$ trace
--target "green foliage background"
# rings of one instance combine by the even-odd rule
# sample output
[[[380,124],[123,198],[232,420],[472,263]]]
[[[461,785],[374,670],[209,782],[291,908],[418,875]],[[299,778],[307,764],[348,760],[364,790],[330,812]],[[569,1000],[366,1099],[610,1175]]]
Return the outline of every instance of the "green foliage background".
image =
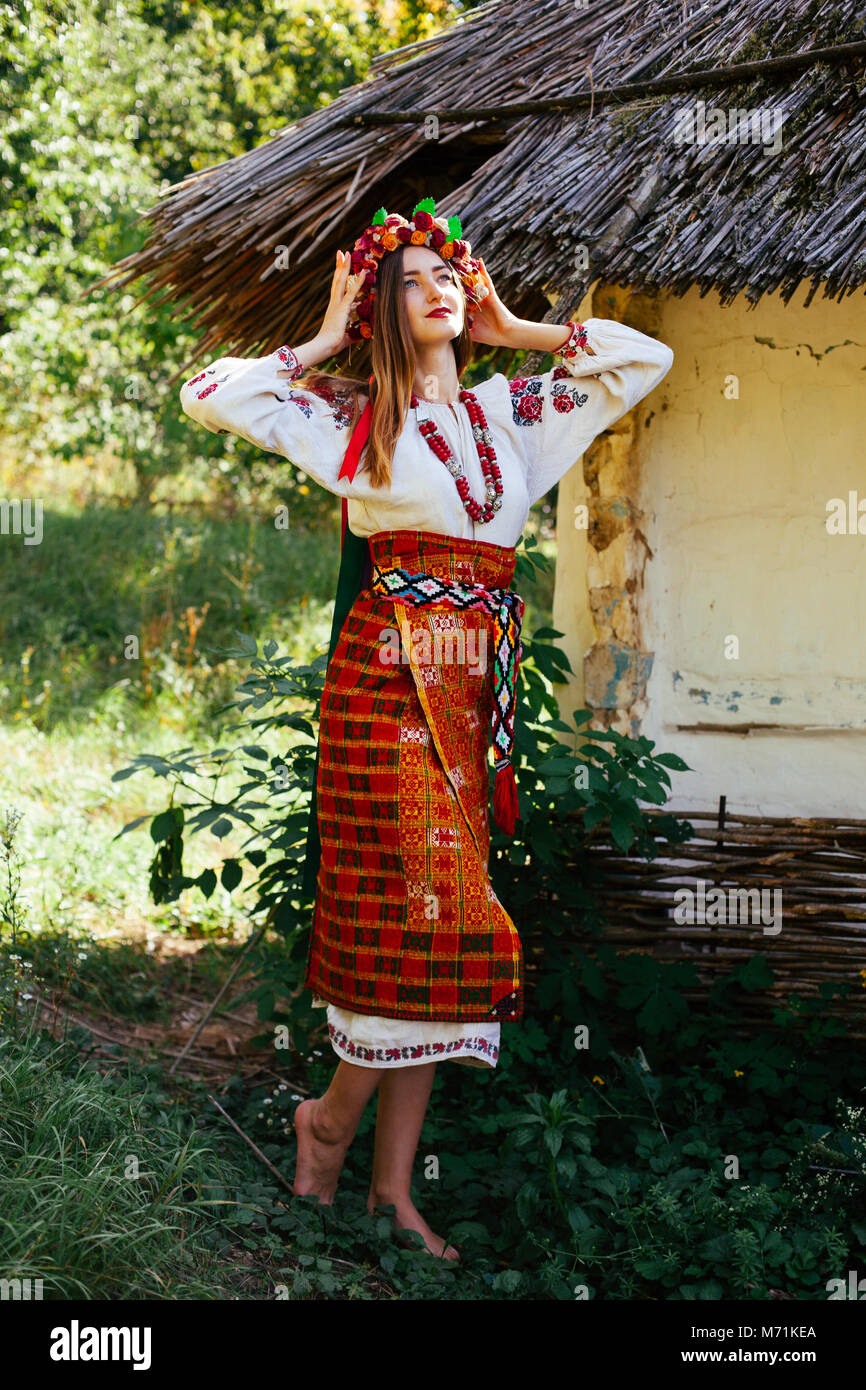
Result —
[[[426,36],[474,6],[470,3],[349,3],[345,0],[276,0],[264,4],[128,3],[56,4],[41,0],[0,6],[0,208],[4,225],[0,256],[0,411],[4,419],[4,448],[26,465],[49,453],[63,459],[109,452],[134,468],[139,496],[147,496],[158,480],[181,472],[194,448],[204,461],[224,454],[225,444],[189,430],[178,409],[176,388],[162,385],[194,352],[195,336],[163,306],[136,303],[135,289],[88,291],[110,267],[143,243],[146,225],[138,219],[184,176],[246,152],[363,78],[371,56]],[[248,465],[256,451],[239,441],[236,462]]]

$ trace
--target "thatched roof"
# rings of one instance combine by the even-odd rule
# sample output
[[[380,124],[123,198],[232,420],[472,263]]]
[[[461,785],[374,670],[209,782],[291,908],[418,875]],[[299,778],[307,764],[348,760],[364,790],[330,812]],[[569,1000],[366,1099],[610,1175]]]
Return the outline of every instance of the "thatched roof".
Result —
[[[120,262],[101,285],[147,276],[148,294],[177,300],[202,333],[199,350],[268,351],[313,336],[325,310],[336,248],[348,249],[380,204],[407,215],[418,198],[432,194],[439,214],[459,213],[475,254],[483,254],[500,295],[521,317],[559,319],[597,278],[648,291],[717,290],[726,304],[744,290],[753,301],[776,289],[788,300],[803,280],[839,299],[866,280],[866,132],[863,24],[859,0],[711,0],[687,15],[681,0],[594,0],[583,10],[570,0],[494,0],[438,36],[378,58],[368,78],[248,153],[188,177],[146,215],[153,230],[142,250]],[[781,150],[774,155],[740,137],[714,143],[679,143],[672,138],[679,113],[701,101],[722,109],[781,111]],[[288,247],[288,269],[275,268],[279,246]],[[545,296],[563,291],[559,312]],[[438,139],[431,116],[440,111]]]

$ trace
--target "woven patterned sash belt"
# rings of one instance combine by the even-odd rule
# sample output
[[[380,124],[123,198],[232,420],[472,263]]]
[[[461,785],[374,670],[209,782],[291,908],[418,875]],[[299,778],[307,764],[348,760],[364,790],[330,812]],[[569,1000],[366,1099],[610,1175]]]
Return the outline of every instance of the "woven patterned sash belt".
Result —
[[[494,637],[492,739],[495,752],[496,781],[494,795],[494,818],[507,835],[513,835],[515,822],[519,814],[516,785],[511,759],[513,748],[517,677],[521,655],[520,630],[525,607],[524,600],[512,590],[504,588],[487,588],[481,584],[468,584],[421,572],[413,573],[398,567],[383,570],[374,562],[372,566],[371,590],[415,607],[445,606],[462,610],[483,610],[494,617]]]

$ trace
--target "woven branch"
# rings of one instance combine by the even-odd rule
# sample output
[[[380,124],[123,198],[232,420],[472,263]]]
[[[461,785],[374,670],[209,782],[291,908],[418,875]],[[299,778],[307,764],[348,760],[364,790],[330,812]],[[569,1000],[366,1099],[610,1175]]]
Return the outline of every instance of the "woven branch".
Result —
[[[599,881],[591,887],[604,925],[602,941],[623,951],[645,951],[663,961],[687,961],[695,967],[701,986],[683,993],[692,1002],[704,1001],[709,987],[737,964],[764,953],[776,978],[771,989],[757,991],[744,1002],[744,1031],[771,1026],[773,1009],[796,993],[802,999],[818,998],[822,982],[846,981],[852,986],[847,998],[836,998],[827,1005],[827,1013],[844,1021],[848,1037],[866,1039],[866,939],[866,820],[819,818],[779,818],[726,814],[724,828],[718,826],[718,812],[676,812],[677,816],[692,823],[696,834],[682,845],[662,846],[659,857],[650,861],[627,855],[611,844],[600,826],[587,835],[587,861]],[[695,886],[698,880],[723,890],[783,890],[781,931],[766,935],[758,922],[678,923],[673,917],[677,889]],[[527,950],[527,974],[534,975],[540,966]],[[581,937],[581,948],[594,956],[593,939]],[[543,956],[543,939],[536,935],[533,945]],[[583,871],[577,862],[567,869],[578,876]],[[650,820],[670,812],[648,810]]]

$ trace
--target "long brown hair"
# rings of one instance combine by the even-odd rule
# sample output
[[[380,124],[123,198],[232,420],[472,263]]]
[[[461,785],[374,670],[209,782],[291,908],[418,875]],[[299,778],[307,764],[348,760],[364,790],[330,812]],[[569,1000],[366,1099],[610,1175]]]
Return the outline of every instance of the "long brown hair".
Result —
[[[403,258],[406,247],[402,246],[382,257],[377,271],[371,351],[373,384],[348,375],[310,371],[297,380],[296,385],[315,391],[320,382],[337,393],[351,393],[354,397],[352,428],[361,414],[360,395],[369,393],[372,409],[370,434],[361,458],[361,467],[369,470],[371,487],[390,487],[394,448],[406,421],[416,368],[416,357],[406,314],[403,269]],[[464,305],[463,324],[460,334],[452,341],[458,381],[471,360],[473,345],[467,321],[465,292],[459,277],[447,261],[443,261],[460,290]]]

